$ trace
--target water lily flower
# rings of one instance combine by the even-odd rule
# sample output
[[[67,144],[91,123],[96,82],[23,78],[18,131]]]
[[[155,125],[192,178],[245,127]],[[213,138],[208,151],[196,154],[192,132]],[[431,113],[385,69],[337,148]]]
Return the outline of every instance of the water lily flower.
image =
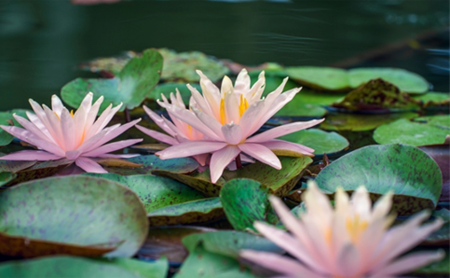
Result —
[[[157,102],[167,110],[171,118],[185,123],[187,127],[202,133],[204,137],[200,139],[181,142],[157,153],[161,159],[166,159],[211,154],[209,165],[211,174],[211,180],[215,183],[223,173],[224,168],[243,153],[249,157],[256,159],[277,169],[281,169],[281,163],[275,153],[299,156],[303,155],[312,156],[313,149],[302,145],[275,139],[284,135],[314,126],[321,123],[324,119],[305,122],[296,122],[276,127],[262,133],[253,135],[262,125],[292,99],[301,88],[297,88],[281,93],[287,81],[287,77],[279,87],[265,98],[261,98],[265,85],[264,71],[260,74],[258,80],[254,85],[250,87],[250,77],[245,69],[240,72],[234,85],[228,76],[224,77],[220,90],[200,71],[196,71],[200,76],[200,83],[203,95],[194,87],[187,85],[192,94],[189,110],[181,106],[177,102],[159,101]]]
[[[123,125],[118,124],[106,127],[122,104],[115,107],[109,105],[96,120],[96,117],[104,97],[101,97],[92,105],[93,93],[88,93],[75,113],[64,107],[61,101],[56,95],[52,95],[52,110],[45,105],[41,106],[30,98],[29,102],[35,113],[27,112],[28,120],[15,114],[13,116],[23,127],[0,125],[2,129],[28,144],[36,146],[39,150],[26,150],[20,151],[0,157],[3,160],[41,161],[65,159],[72,161],[79,167],[87,172],[102,173],[107,173],[94,159],[99,158],[127,158],[135,155],[108,154],[109,153],[129,146],[142,141],[142,139],[132,139],[119,141],[107,144],[106,143],[118,136],[141,120],[135,120]]]
[[[282,277],[333,278],[331,277],[354,278],[371,277],[369,278],[390,277],[413,270],[443,258],[445,252],[418,252],[397,257],[422,241],[431,233],[441,227],[443,223],[442,219],[438,219],[432,223],[424,225],[419,225],[430,215],[426,212],[419,213],[404,223],[388,229],[396,217],[390,214],[393,194],[389,193],[380,198],[372,208],[369,195],[365,187],[360,187],[352,194],[351,201],[342,188],[338,189],[335,196],[335,209],[332,208],[328,199],[318,188],[314,182],[309,182],[307,191],[303,194],[307,211],[296,218],[278,198],[271,196],[270,200],[273,207],[290,233],[260,222],[255,222],[254,227],[263,235],[288,252],[293,258],[266,252],[259,252],[248,250],[241,251],[241,257],[282,274]]]

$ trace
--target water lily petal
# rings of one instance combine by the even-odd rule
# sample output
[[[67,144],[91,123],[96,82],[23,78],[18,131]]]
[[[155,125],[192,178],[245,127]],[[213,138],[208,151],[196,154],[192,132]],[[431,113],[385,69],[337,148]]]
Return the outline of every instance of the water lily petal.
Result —
[[[145,111],[150,118],[162,129],[167,133],[171,135],[172,136],[176,135],[176,131],[175,133],[164,121],[161,117],[146,106],[143,106],[144,111]]]
[[[211,181],[214,183],[218,182],[217,181],[221,176],[223,172],[223,171],[231,161],[235,159],[236,157],[240,152],[240,151],[237,147],[233,146],[228,146],[226,147],[214,152],[211,157],[210,166],[210,171]]]
[[[284,125],[279,126],[266,131],[256,135],[248,139],[247,138],[247,142],[262,142],[274,139],[290,133],[291,133],[304,129],[314,126],[324,121],[324,119],[319,119],[321,120],[313,120],[306,122],[296,122]]]
[[[0,157],[0,160],[5,160],[24,161],[38,161],[55,160],[60,159],[63,157],[54,154],[43,151],[31,150],[24,150],[9,154],[8,154],[4,156]]]
[[[206,141],[190,141],[182,143],[172,146],[165,149],[156,153],[161,159],[168,159],[175,158],[186,157],[203,154],[207,153],[211,153],[219,150],[225,147],[227,144],[222,142]]]
[[[97,133],[101,131],[110,122],[113,117],[121,107],[122,103],[117,106],[113,108],[111,103],[105,110],[104,110],[100,116],[94,123],[87,133],[86,135],[86,139],[90,139],[91,138]]]
[[[220,103],[221,99],[220,90],[215,86],[211,80],[207,77],[199,70],[196,71],[200,78],[200,84],[204,98],[209,104],[212,110],[216,117],[216,118],[220,118]]]
[[[241,142],[243,138],[242,134],[242,130],[240,126],[233,123],[229,123],[231,124],[226,124],[221,127],[221,131],[227,143],[232,145],[236,145]]]
[[[13,116],[25,129],[30,131],[43,140],[50,141],[54,143],[54,141],[53,139],[48,133],[46,134],[34,124],[31,122],[30,122],[24,118],[16,114],[13,114]]]
[[[104,145],[89,152],[83,153],[84,158],[85,157],[97,157],[101,155],[121,149],[128,147],[137,143],[142,142],[143,139],[129,139],[127,140],[123,140]]]
[[[83,157],[79,157],[75,162],[76,165],[85,171],[91,173],[108,173],[107,171],[96,162],[93,160],[89,158]]]
[[[250,85],[251,81],[247,71],[244,67],[239,73],[236,79],[234,87],[234,91],[238,94],[242,94],[250,90]]]
[[[84,130],[85,136],[88,134],[94,123],[101,105],[104,99],[103,95],[102,97],[101,95],[95,102],[93,105],[91,105],[89,109],[87,107],[81,106],[85,108],[85,113],[87,113],[86,118],[86,122]]]
[[[196,105],[198,105],[198,108],[205,113],[206,113],[209,115],[214,115],[214,113],[210,105],[209,104],[203,97],[197,89],[193,87],[189,84],[187,84],[188,89],[191,91],[192,98],[195,100]]]
[[[142,126],[136,125],[135,127],[147,135],[159,141],[167,144],[172,145],[178,144],[178,141],[172,137],[171,137],[167,135],[147,128]]]
[[[52,95],[51,99],[51,103],[52,109],[58,116],[61,116],[61,113],[64,106],[63,105],[61,101],[57,95]]]
[[[244,143],[239,145],[238,146],[241,151],[254,158],[276,169],[281,169],[282,166],[280,161],[276,155],[268,148],[260,144]]]
[[[64,107],[63,108],[61,114],[61,118],[60,122],[61,130],[63,136],[64,144],[66,151],[70,151],[75,149],[76,137],[75,123],[69,111]]]
[[[312,156],[314,151],[314,150],[310,148],[300,144],[279,140],[273,139],[275,140],[270,140],[265,142],[259,143],[267,147],[273,151],[278,150],[284,151],[283,150],[294,152],[308,156]]]

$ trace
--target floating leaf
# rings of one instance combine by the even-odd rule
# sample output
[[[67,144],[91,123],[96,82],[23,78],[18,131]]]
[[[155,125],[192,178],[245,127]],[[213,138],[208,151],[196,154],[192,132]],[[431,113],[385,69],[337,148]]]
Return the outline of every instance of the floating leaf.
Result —
[[[17,175],[13,173],[9,172],[0,172],[0,189],[3,185],[7,184],[13,180]]]
[[[0,213],[3,217],[0,223],[0,233],[8,239],[0,239],[0,253],[15,256],[29,257],[56,254],[90,255],[91,249],[100,249],[104,246],[121,244],[116,250],[107,254],[108,257],[131,256],[136,253],[146,236],[148,228],[148,223],[145,210],[138,197],[132,191],[118,183],[104,179],[82,176],[69,176],[43,179],[27,182],[0,192]]]
[[[278,170],[264,163],[258,162],[248,165],[236,171],[224,171],[224,177],[227,181],[238,178],[245,178],[252,179],[261,183],[265,187],[269,189],[270,193],[279,196],[285,196],[296,184],[301,177],[303,172],[308,165],[312,163],[312,159],[310,157],[303,156],[299,157],[279,157],[282,165],[282,169]]]
[[[436,231],[435,231],[427,237],[425,241],[421,242],[420,246],[440,246],[445,247],[449,246],[450,240],[450,211],[447,209],[443,208],[439,210],[435,210],[432,215],[435,218],[440,218],[444,221],[444,225],[441,227]]]
[[[37,161],[14,161],[0,160],[0,172],[9,172],[16,173],[20,171],[30,167],[37,163],[35,162]]]
[[[82,63],[80,66],[81,69],[89,71],[98,73],[105,72],[111,73],[114,75],[118,75],[126,64],[130,61],[129,60],[137,56],[141,55],[133,51],[125,51],[122,56],[110,57],[104,57],[95,59],[88,62]]]
[[[13,122],[14,126],[22,126],[14,119],[13,114],[16,114],[23,117],[26,117],[26,110],[19,109],[15,109],[15,110],[3,112],[0,112],[0,125],[4,125],[8,126],[12,124]],[[0,146],[4,146],[10,144],[12,141],[14,137],[12,135],[0,128]]]
[[[297,103],[312,104],[324,106],[328,106],[335,102],[339,101],[345,97],[346,93],[330,93],[310,90],[303,88],[300,92],[296,94],[296,95],[292,101],[296,102]]]
[[[37,179],[49,177],[54,175],[74,162],[66,159],[56,160],[50,161],[38,162],[31,167],[17,172],[16,178],[7,185],[13,185],[24,182]]]
[[[389,123],[401,118],[409,119],[417,117],[418,113],[407,112],[403,113],[379,114],[355,114],[345,113],[333,114],[329,114],[324,122],[319,126],[325,130],[346,131],[365,131],[372,130],[379,126],[383,124]]]
[[[396,212],[400,214],[411,214],[427,208],[435,208],[441,192],[442,179],[439,168],[435,161],[419,149],[411,146],[394,144],[392,145],[381,145],[368,146],[354,151],[341,157],[322,170],[317,177],[316,181],[321,189],[331,193],[335,192],[337,187],[341,186],[347,191],[352,191],[362,185],[366,186],[367,190],[371,193],[372,197],[377,197],[391,190],[395,192],[393,207]]]
[[[128,278],[165,278],[168,270],[167,260],[163,259],[152,263],[142,262],[136,260],[123,258],[111,260],[96,260],[77,257],[56,256],[30,260],[20,261],[13,261],[0,264],[0,277],[9,277],[32,278],[40,277],[53,278],[71,278],[75,277],[92,278],[109,278],[113,277]]]
[[[427,92],[429,87],[428,82],[424,78],[417,74],[407,71],[403,69],[391,68],[357,68],[348,71],[348,75],[349,81],[351,87],[355,88],[368,81],[374,79],[380,78],[393,84],[398,87],[402,91],[407,93],[416,94],[421,94]]]
[[[95,100],[101,96],[105,98],[99,111],[103,111],[111,102],[114,106],[123,103],[121,110],[122,112],[125,108],[132,109],[140,105],[147,96],[156,85],[159,80],[162,68],[162,57],[159,52],[153,49],[144,50],[142,57],[135,57],[130,60],[117,76],[107,79],[88,79],[78,78],[65,85],[61,90],[61,96],[66,103],[73,107],[78,107],[88,92],[92,92]]]
[[[126,159],[130,162],[143,165],[142,167],[138,168],[131,168],[109,167],[105,167],[106,170],[111,173],[115,173],[123,175],[127,175],[148,174],[155,170],[169,170],[178,173],[188,173],[192,172],[198,168],[198,163],[194,159],[188,158],[181,158],[162,160],[158,157],[154,155],[144,155]]]
[[[340,135],[334,132],[328,132],[318,129],[306,129],[308,130],[303,130],[283,136],[278,139],[281,139],[287,141],[304,145],[309,147],[315,150],[314,154],[318,155],[326,153],[329,154],[338,152],[348,147],[349,143],[347,139]]]
[[[230,257],[237,258],[239,257],[239,252],[245,249],[260,251],[272,252],[281,254],[285,251],[266,238],[249,233],[237,231],[226,231],[215,231],[203,233],[196,233],[188,236],[183,239],[183,242],[188,250],[194,250],[197,245],[202,242],[204,249],[210,252],[223,255]]]
[[[172,93],[176,94],[176,89],[178,89],[185,104],[188,104],[191,96],[191,93],[187,86],[186,87],[187,83],[164,83],[156,86],[154,90],[148,96],[149,99],[154,99],[156,100],[161,99],[161,94],[163,94],[166,98],[170,98],[170,94]],[[200,85],[195,83],[190,85],[195,88],[201,92],[201,88]]]
[[[449,93],[437,92],[427,92],[426,94],[414,96],[413,97],[416,101],[420,101],[421,102],[423,107],[426,108],[440,108],[448,110],[449,109],[450,101],[450,95]]]
[[[235,259],[225,256],[209,252],[201,244],[199,244],[190,250],[190,254],[181,267],[178,273],[173,278],[207,278],[211,277],[218,278],[255,278],[253,275],[246,271],[241,270],[239,263]]]
[[[196,51],[186,52],[180,52],[178,53],[172,50],[163,48],[158,50],[164,59],[163,72],[161,78],[167,82],[180,81],[195,83],[195,82],[199,82],[200,78],[195,71],[200,69],[213,83],[223,78],[223,76],[229,73],[229,69],[220,61],[210,56],[208,56],[201,52]]]
[[[235,179],[228,182],[224,185],[220,193],[220,198],[223,208],[228,220],[236,230],[254,229],[253,225],[255,221],[264,221],[266,213],[269,207],[268,194],[268,189],[263,187],[260,183],[254,180],[240,178],[242,179]]]
[[[163,177],[148,175],[140,175],[124,176],[112,173],[104,174],[98,174],[88,173],[84,175],[104,178],[115,181],[127,186],[137,194],[144,205],[148,214],[158,209],[177,204],[205,198],[203,195],[189,187],[181,183],[171,179]]]
[[[301,84],[315,89],[330,91],[346,91],[350,89],[347,71],[342,69],[335,68],[317,67],[289,67],[285,69],[289,77]]]
[[[318,105],[310,104],[304,104],[300,96],[296,96],[293,100],[289,102],[280,110],[275,114],[275,117],[279,117],[288,118],[292,120],[296,120],[302,117],[322,117],[327,113],[326,109]]]
[[[347,94],[343,100],[337,103],[335,103],[331,106],[338,108],[353,111],[358,111],[362,113],[366,113],[373,112],[377,113],[384,112],[390,112],[404,110],[419,109],[419,104],[414,99],[407,94],[402,92],[394,85],[381,79],[373,79],[364,84]]]
[[[164,207],[153,211],[148,215],[151,226],[161,226],[185,224],[198,223],[218,220],[224,216],[222,206],[219,198],[207,198],[205,199],[197,200],[173,205]]]
[[[181,265],[188,255],[188,251],[182,243],[182,239],[190,235],[200,233],[214,231],[214,229],[199,227],[154,227],[149,230],[148,236],[144,244],[138,252],[136,257],[146,260],[153,260],[158,259],[163,256],[167,258],[172,265]]]
[[[417,146],[441,144],[445,141],[445,137],[450,133],[450,129],[445,128],[440,121],[440,118],[433,122],[433,118],[438,116],[433,116],[431,117],[427,117],[428,121],[424,118],[417,118],[412,121],[401,119],[391,123],[379,126],[374,132],[373,137],[376,142],[380,144],[384,144],[399,143]],[[444,118],[450,121],[449,115]],[[419,119],[424,119],[423,122]]]

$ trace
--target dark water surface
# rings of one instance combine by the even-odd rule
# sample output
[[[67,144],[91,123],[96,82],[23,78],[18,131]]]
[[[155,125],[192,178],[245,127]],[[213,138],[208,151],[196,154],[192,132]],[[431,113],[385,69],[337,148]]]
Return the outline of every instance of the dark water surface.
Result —
[[[432,83],[437,91],[449,92],[449,59],[448,40],[449,0],[354,0],[262,1],[131,1],[108,5],[80,6],[71,5],[69,0],[0,0],[0,110],[29,107],[27,101],[30,97],[39,102],[48,103],[50,94],[59,94],[60,87],[77,77],[90,75],[75,68],[81,62],[101,56],[112,56],[126,50],[140,51],[150,47],[166,47],[179,51],[198,50],[217,57],[230,59],[243,64],[254,65],[269,61],[291,66],[300,65],[315,65],[320,66],[335,65],[347,67],[356,66],[390,66],[401,67],[420,73]],[[368,51],[371,59],[356,60],[351,58]],[[386,52],[390,55],[378,55]]]

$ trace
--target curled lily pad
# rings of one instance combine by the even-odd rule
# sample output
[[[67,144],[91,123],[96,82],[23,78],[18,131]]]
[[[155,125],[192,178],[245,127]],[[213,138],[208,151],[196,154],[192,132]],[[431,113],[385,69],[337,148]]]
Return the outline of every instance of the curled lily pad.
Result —
[[[112,277],[129,278],[162,278],[166,277],[168,267],[167,260],[160,260],[153,263],[141,262],[136,260],[123,258],[104,261],[77,257],[61,256],[55,256],[30,260],[20,261],[13,261],[0,264],[0,277],[9,277],[32,278],[40,277],[55,278],[71,278],[75,277],[92,278],[108,278]]]
[[[416,94],[421,94],[427,92],[429,87],[428,82],[424,78],[417,74],[407,71],[403,69],[391,68],[357,68],[348,71],[349,83],[351,87],[355,88],[369,81],[370,80],[380,78],[393,84],[398,87],[402,91],[407,93]]]
[[[262,186],[259,182],[249,179],[235,179],[228,182],[224,185],[220,193],[220,198],[223,208],[228,220],[236,230],[254,229],[252,224],[256,221],[262,221],[266,220],[266,214],[270,207],[268,199],[268,190]]]
[[[145,155],[126,159],[129,161],[137,164],[141,164],[143,167],[136,168],[104,167],[108,172],[123,175],[128,175],[149,174],[155,170],[169,170],[178,173],[188,173],[192,172],[198,168],[198,163],[194,159],[188,158],[181,158],[162,160],[155,155]]]
[[[73,163],[74,162],[66,159],[60,159],[62,160],[48,161],[38,162],[32,166],[26,169],[20,171],[16,173],[16,177],[7,185],[13,185],[24,182],[37,179],[44,178],[52,176],[56,174],[60,171]]]
[[[127,186],[137,194],[144,205],[147,212],[148,213],[168,206],[204,198],[204,196],[195,190],[181,183],[171,179],[163,177],[150,175],[140,175],[124,176],[112,173],[104,174],[99,174],[87,173],[86,175],[104,178],[115,181]]]
[[[373,79],[364,84],[347,94],[344,99],[337,103],[334,103],[332,106],[337,108],[364,113],[376,113],[397,111],[404,110],[419,109],[419,104],[414,99],[407,94],[402,92],[394,85],[382,79]]]
[[[393,207],[396,212],[403,215],[408,214],[412,214],[421,210],[429,208],[434,209],[440,196],[442,185],[442,177],[438,166],[434,160],[418,148],[406,145],[392,144],[394,145],[380,145],[368,146],[354,151],[339,158],[323,169],[316,178],[319,187],[325,191],[333,194],[339,185],[347,191],[352,191],[363,184],[374,198],[391,190],[395,193],[394,198]]]
[[[450,129],[447,127],[450,123],[450,116],[429,116],[431,117],[417,118],[412,121],[402,119],[386,124],[379,126],[374,132],[373,137],[376,142],[380,144],[384,144],[399,143],[417,146],[440,144],[444,142],[447,135],[450,134]]]
[[[418,113],[408,112],[402,113],[380,114],[355,114],[345,113],[333,114],[329,114],[324,122],[319,126],[325,130],[346,131],[367,131],[372,130],[381,125],[392,122],[396,120],[404,118],[409,119],[417,117]]]
[[[288,67],[285,69],[288,74],[292,79],[301,84],[315,89],[330,91],[346,91],[350,89],[347,71],[342,69],[325,67],[311,67],[306,66],[302,67]]]
[[[328,132],[318,129],[310,129],[306,130],[303,130],[280,137],[279,139],[304,145],[314,149],[314,154],[318,155],[326,153],[329,154],[338,152],[347,148],[349,144],[348,140],[344,137],[334,132]]]
[[[279,196],[284,196],[288,194],[296,184],[302,175],[307,166],[312,163],[312,158],[304,156],[298,157],[283,157],[279,157],[282,165],[282,169],[278,170],[270,166],[260,162],[250,164],[236,171],[224,171],[224,179],[228,181],[238,178],[248,178],[260,182],[265,187],[269,189],[270,193]]]
[[[7,238],[0,240],[0,253],[12,256],[20,256],[27,257],[57,254],[90,255],[91,250],[110,246],[119,247],[114,251],[107,253],[107,257],[127,257],[135,254],[145,239],[148,229],[148,222],[145,209],[137,196],[129,189],[116,182],[98,178],[82,176],[69,176],[34,180],[8,189],[0,193],[0,214],[4,216],[0,222],[0,233]]]
[[[147,96],[156,85],[159,80],[162,68],[162,57],[157,50],[149,49],[144,51],[142,57],[134,57],[128,62],[118,75],[113,78],[103,79],[88,79],[78,78],[65,85],[61,90],[61,96],[66,103],[73,107],[78,107],[88,92],[93,92],[95,100],[102,95],[105,99],[101,106],[100,111],[103,111],[111,102],[114,106],[123,103],[121,110],[122,112],[125,108],[132,109],[140,105]]]
[[[449,109],[450,101],[450,95],[449,93],[437,92],[427,92],[426,94],[414,96],[413,97],[415,100],[421,103],[422,107],[427,108],[439,109],[441,108],[447,110]]]
[[[190,82],[198,82],[200,79],[195,70],[200,70],[214,82],[219,80],[225,75],[229,73],[229,69],[220,61],[210,56],[208,56],[201,52],[196,51],[188,52],[180,52],[178,53],[172,50],[163,48],[158,50],[164,59],[163,72],[161,78],[167,82],[179,81]]]
[[[0,172],[9,172],[16,173],[20,171],[28,168],[32,166],[38,162],[34,161],[14,161],[0,160]]]
[[[219,198],[215,198],[209,198],[191,201],[168,206],[155,210],[148,214],[149,219],[151,226],[161,226],[185,224],[199,223],[204,222],[215,221],[224,217],[222,206]]]

